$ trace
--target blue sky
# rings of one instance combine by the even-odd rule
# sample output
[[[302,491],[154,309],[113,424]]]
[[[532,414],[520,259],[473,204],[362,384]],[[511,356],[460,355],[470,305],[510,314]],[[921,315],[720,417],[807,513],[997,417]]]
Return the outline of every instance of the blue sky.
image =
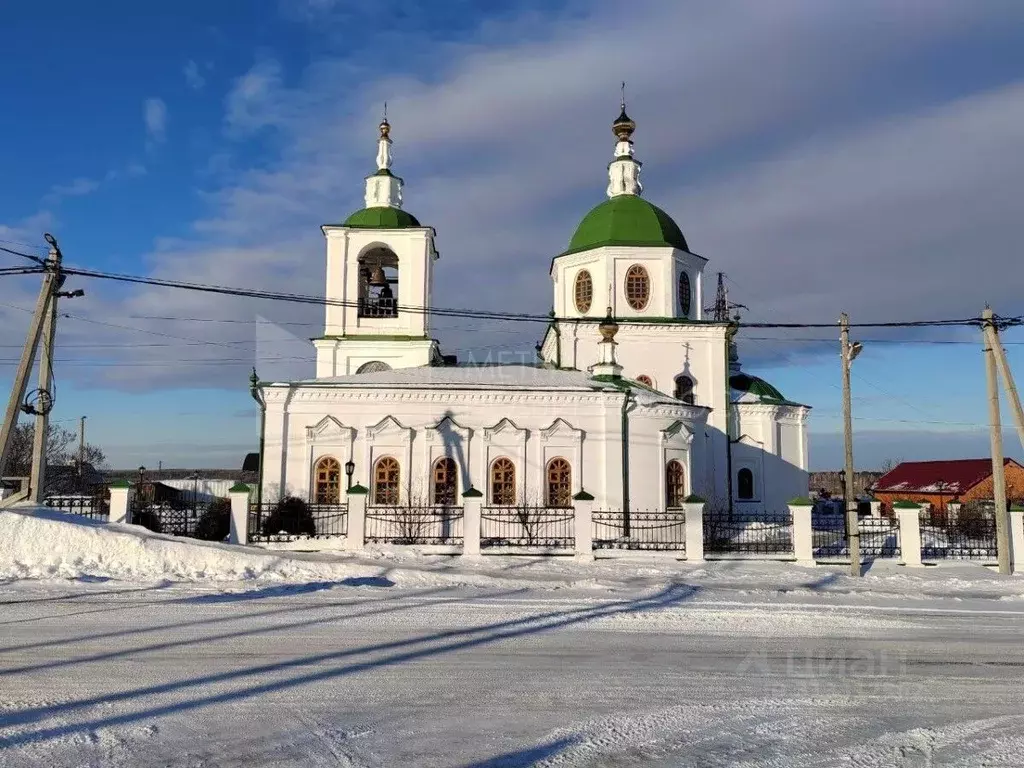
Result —
[[[547,261],[564,247],[582,214],[602,198],[619,79],[626,79],[647,197],[674,214],[693,249],[729,275],[731,297],[749,307],[748,320],[832,322],[844,308],[855,321],[975,316],[988,301],[1003,315],[1021,314],[1018,223],[1024,163],[1018,140],[1024,113],[1024,6],[1014,2],[690,2],[646,0],[623,7],[613,2],[354,3],[336,0],[146,3],[112,0],[88,6],[72,2],[6,3],[0,12],[5,64],[0,70],[0,240],[37,245],[44,230],[57,234],[69,264],[237,286],[319,293],[323,278],[322,222],[338,221],[359,206],[382,102],[388,100],[398,172],[406,179],[406,207],[438,229],[437,305],[545,312],[550,306]],[[275,324],[302,339],[318,334],[319,313],[307,308],[88,282],[86,298],[65,303],[59,343],[57,420],[89,416],[89,434],[118,466],[233,466],[255,445],[257,424],[245,385],[258,334]],[[943,458],[986,453],[984,375],[976,332],[863,331],[867,349],[854,367],[857,464],[869,468],[888,458]],[[746,368],[773,381],[788,397],[814,405],[811,464],[830,468],[841,461],[836,345],[812,340],[836,335],[804,332],[779,342],[751,330],[741,349]],[[541,329],[444,319],[434,327],[447,352],[530,352]],[[0,385],[11,376],[36,286],[33,279],[0,278]],[[300,367],[303,344],[262,343],[263,369]],[[1012,365],[1024,363],[1017,332],[1006,334]]]

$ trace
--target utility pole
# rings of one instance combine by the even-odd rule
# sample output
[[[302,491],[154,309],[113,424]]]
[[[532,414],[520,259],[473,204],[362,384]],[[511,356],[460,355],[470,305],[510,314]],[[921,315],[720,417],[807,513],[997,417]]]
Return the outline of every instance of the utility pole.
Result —
[[[1009,575],[1012,571],[1010,552],[1010,523],[1006,500],[1006,492],[997,371],[996,354],[995,349],[999,344],[992,310],[986,306],[982,316],[983,350],[985,355],[986,377],[989,405],[989,419],[993,477],[998,567],[1001,574]]]
[[[80,416],[79,433],[78,466],[78,473],[80,489],[84,486],[84,469],[85,447],[85,426],[86,416]]]
[[[1007,395],[1014,418],[1015,424],[1022,447],[1024,449],[1024,416],[1019,395],[1003,347],[999,338],[999,329],[994,322],[991,327],[991,333],[989,339],[989,346],[993,349],[999,373],[1003,382],[1004,390]]]
[[[35,405],[27,405],[35,414],[33,445],[29,500],[40,505],[45,498],[45,477],[47,458],[47,443],[49,423],[49,416],[53,403],[52,376],[56,323],[56,308],[58,291],[53,291],[45,313],[42,334],[42,351],[39,363],[38,392]],[[51,259],[55,260],[58,273],[60,268],[60,249],[54,249],[51,253]]]
[[[853,361],[863,348],[860,343],[851,343],[849,339],[849,316],[844,312],[840,318],[844,433],[845,449],[845,475],[844,492],[846,507],[846,518],[847,536],[851,561],[851,576],[861,577],[858,509],[854,491],[854,471],[850,369]]]

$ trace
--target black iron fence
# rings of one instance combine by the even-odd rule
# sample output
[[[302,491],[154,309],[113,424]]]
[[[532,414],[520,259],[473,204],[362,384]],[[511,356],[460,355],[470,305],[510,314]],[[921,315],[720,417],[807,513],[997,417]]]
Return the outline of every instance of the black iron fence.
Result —
[[[250,504],[248,519],[248,538],[250,542],[281,542],[312,538],[317,539],[347,536],[348,529],[348,505],[324,504],[309,504],[299,501],[290,500],[285,502]]]
[[[842,513],[814,512],[812,516],[812,543],[814,557],[823,559],[849,557],[849,545],[846,515]],[[901,547],[898,523],[895,519],[886,517],[875,518],[865,517],[859,520],[859,540],[861,556],[870,558],[897,557],[901,555]]]
[[[67,495],[46,497],[43,502],[46,507],[72,514],[93,519],[106,521],[109,517],[109,499],[104,495]]]
[[[129,500],[130,519],[133,524],[140,525],[154,532],[173,535],[214,540],[220,540],[226,537],[230,514],[227,500],[210,499],[189,494],[184,494],[179,498],[156,501],[137,496]],[[217,538],[214,528],[224,527],[225,535]],[[224,526],[211,526],[212,517],[223,518],[218,520]]]
[[[516,547],[531,547],[551,549],[573,548],[575,544],[574,525],[575,514],[573,508],[553,508],[538,506],[522,506],[518,507],[484,507],[481,513],[481,548]]]
[[[652,511],[618,511],[594,510],[593,515],[593,549],[615,549],[645,551],[685,551],[686,540],[685,521],[685,509],[669,509]]]
[[[792,518],[790,512],[734,513],[711,511],[704,514],[704,553],[717,554],[749,554],[776,555],[793,553]]]
[[[461,507],[426,506],[373,506],[366,509],[364,539],[368,543],[407,545],[463,545],[463,511]]]
[[[994,513],[986,509],[965,507],[957,511],[951,510],[933,512],[921,520],[922,559],[974,559],[993,560],[997,558],[996,523]]]

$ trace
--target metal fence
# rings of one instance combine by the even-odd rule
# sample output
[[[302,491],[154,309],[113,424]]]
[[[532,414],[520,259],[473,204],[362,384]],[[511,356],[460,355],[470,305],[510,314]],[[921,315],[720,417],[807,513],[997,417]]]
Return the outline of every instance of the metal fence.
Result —
[[[516,547],[532,547],[550,549],[573,548],[575,544],[574,525],[575,511],[571,508],[553,508],[534,506],[515,507],[485,507],[481,513],[481,548]]]
[[[318,539],[347,536],[348,512],[348,505],[295,503],[286,505],[278,503],[250,504],[248,524],[248,538],[250,542],[282,542],[303,539]]]
[[[152,502],[144,499],[134,498],[129,502],[131,522],[155,532],[178,536],[195,537],[200,518],[209,505],[192,500]]]
[[[747,554],[776,555],[793,553],[792,526],[792,515],[788,511],[779,513],[748,513],[704,512],[704,548],[706,553],[717,554]]]
[[[463,511],[461,507],[402,506],[377,507],[366,508],[365,519],[365,541],[369,543],[379,543],[403,545],[461,545],[463,541]]]
[[[993,560],[997,558],[996,523],[994,514],[982,509],[962,509],[957,512],[951,511],[935,512],[921,520],[922,559],[976,559]]]
[[[106,521],[109,516],[109,500],[103,495],[68,495],[66,496],[51,496],[44,499],[44,506],[64,512],[89,518]]]
[[[861,556],[874,558],[897,557],[901,555],[901,546],[898,523],[895,519],[883,517],[879,518],[866,517],[859,520],[859,539]],[[812,518],[812,540],[814,558],[849,557],[846,515],[841,513],[813,513]]]
[[[614,549],[644,551],[686,551],[685,509],[669,509],[652,511],[618,511],[594,510],[593,515],[593,549]]]

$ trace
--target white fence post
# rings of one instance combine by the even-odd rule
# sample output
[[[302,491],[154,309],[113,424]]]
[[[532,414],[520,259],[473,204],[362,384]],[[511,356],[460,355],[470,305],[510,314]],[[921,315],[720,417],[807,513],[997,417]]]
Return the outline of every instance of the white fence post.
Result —
[[[250,489],[248,485],[238,482],[229,489],[228,493],[230,501],[230,519],[229,542],[233,544],[247,545],[248,541],[248,528]]]
[[[593,560],[593,511],[594,497],[583,489],[573,496],[574,514],[574,535],[576,559],[581,560]]]
[[[349,550],[360,550],[364,547],[365,539],[365,520],[368,495],[368,489],[358,484],[348,489],[348,510],[347,531],[345,548]]]
[[[1024,507],[1017,505],[1011,505],[1010,509],[1011,529],[1011,560],[1014,572],[1024,570]]]
[[[914,567],[922,566],[920,521],[921,505],[912,502],[898,501],[893,504],[893,508],[898,520],[899,531],[900,535],[901,561],[903,565]]]
[[[472,487],[462,494],[463,502],[463,556],[479,556],[481,552],[481,516],[483,501],[483,493]]]
[[[125,523],[129,522],[129,496],[131,488],[127,481],[121,480],[111,485],[108,522],[113,523]]]
[[[684,502],[683,507],[685,511],[685,544],[686,558],[688,562],[704,562],[704,554],[703,532],[705,501],[697,496],[689,496]]]
[[[962,506],[960,502],[951,502],[953,501],[947,503],[946,507],[947,519],[947,525],[954,525],[957,523]]]
[[[870,517],[877,519],[881,518],[881,510],[882,502],[876,499],[870,500]]]
[[[798,565],[814,565],[812,516],[813,502],[806,498],[796,498],[787,503],[792,518],[794,555]]]

